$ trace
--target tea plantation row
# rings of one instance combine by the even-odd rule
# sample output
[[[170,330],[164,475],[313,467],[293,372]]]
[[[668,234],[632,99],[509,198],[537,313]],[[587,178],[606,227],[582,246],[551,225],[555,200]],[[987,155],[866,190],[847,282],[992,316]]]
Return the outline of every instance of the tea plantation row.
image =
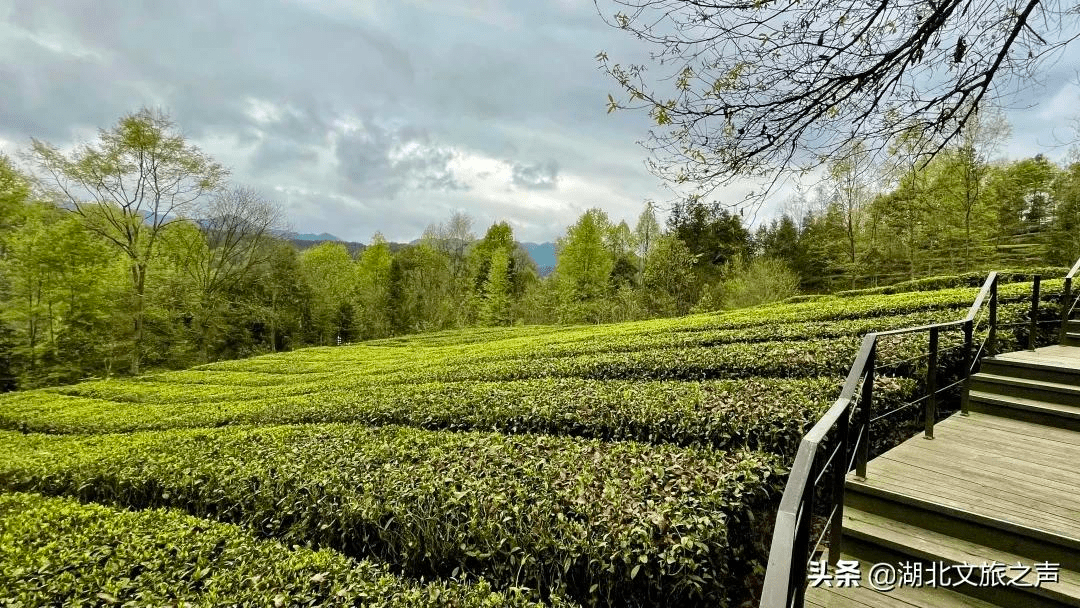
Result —
[[[496,593],[487,584],[416,583],[392,574],[385,566],[367,560],[355,561],[332,551],[290,548],[279,542],[260,540],[236,526],[206,521],[173,510],[155,509],[132,512],[60,498],[21,493],[0,494],[0,606],[81,605],[177,606],[182,605],[310,606],[351,606],[360,604],[380,608],[444,607],[479,608],[536,606],[521,595]],[[555,597],[554,605],[572,605]]]
[[[352,556],[373,556],[398,566],[412,576],[484,575],[503,586],[565,591],[573,597],[609,603],[625,595],[665,606],[722,601],[749,575],[763,548],[766,518],[754,518],[780,491],[780,458],[761,452],[725,452],[624,442],[605,442],[539,435],[431,432],[407,428],[320,425],[59,437],[6,432],[0,439],[12,449],[0,456],[0,485],[8,489],[62,495],[126,506],[173,506],[198,516],[236,523],[287,543],[331,548]]]

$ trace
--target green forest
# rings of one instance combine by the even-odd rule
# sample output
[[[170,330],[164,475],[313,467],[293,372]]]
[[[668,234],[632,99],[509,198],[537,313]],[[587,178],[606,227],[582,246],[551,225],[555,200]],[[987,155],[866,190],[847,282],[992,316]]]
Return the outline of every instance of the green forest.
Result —
[[[7,391],[158,370],[298,348],[473,326],[603,323],[672,316],[779,301],[800,293],[819,293],[879,286],[915,278],[985,270],[1069,265],[1080,253],[1080,162],[1058,164],[1042,155],[1018,160],[994,160],[1008,127],[1000,116],[970,121],[961,137],[930,160],[897,150],[883,163],[854,146],[778,216],[754,223],[716,192],[714,198],[688,198],[663,207],[648,201],[634,222],[612,220],[599,200],[558,238],[556,268],[543,277],[505,221],[478,228],[467,214],[458,213],[427,229],[418,243],[394,248],[379,233],[355,256],[341,243],[327,242],[302,250],[282,237],[283,212],[263,194],[230,181],[229,171],[185,139],[167,115],[144,108],[68,152],[34,139],[17,158],[0,157],[0,389]]]

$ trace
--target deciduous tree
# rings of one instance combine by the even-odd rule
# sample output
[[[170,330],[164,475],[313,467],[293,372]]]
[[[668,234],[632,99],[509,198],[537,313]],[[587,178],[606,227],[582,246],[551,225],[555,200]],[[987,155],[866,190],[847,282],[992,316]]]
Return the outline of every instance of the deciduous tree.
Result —
[[[197,338],[201,358],[204,362],[209,360],[209,347],[215,327],[216,311],[226,304],[222,297],[245,279],[250,271],[270,256],[269,241],[275,238],[273,231],[281,226],[280,209],[253,189],[239,186],[217,193],[203,210],[201,218],[194,220],[186,230],[177,230],[176,238],[181,247],[181,255],[177,262],[191,281],[199,300],[195,303]]]
[[[69,155],[52,145],[34,138],[28,155],[37,168],[40,181],[61,205],[81,216],[87,228],[110,242],[128,259],[132,294],[133,345],[130,352],[132,373],[139,373],[142,352],[146,281],[156,245],[166,227],[193,212],[200,201],[220,187],[226,174],[225,169],[184,138],[166,114],[158,111],[143,109],[122,117],[117,125],[108,130],[101,130],[96,143],[83,143]]]
[[[343,340],[348,338],[347,332],[351,324],[349,305],[350,296],[353,292],[355,277],[352,260],[347,250],[340,242],[324,242],[303,252],[300,259],[300,266],[303,278],[310,290],[311,317],[313,338],[320,345],[334,344],[339,335]]]

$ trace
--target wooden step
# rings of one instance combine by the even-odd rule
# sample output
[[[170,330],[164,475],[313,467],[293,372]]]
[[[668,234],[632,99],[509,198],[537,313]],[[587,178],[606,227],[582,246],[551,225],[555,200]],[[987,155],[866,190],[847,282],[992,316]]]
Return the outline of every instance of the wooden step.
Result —
[[[1069,319],[1066,323],[1066,331],[1080,334],[1080,320]]]
[[[1080,346],[1080,332],[1067,331],[1062,340],[1062,345],[1073,346]]]
[[[875,486],[873,478],[861,481],[849,476],[845,488],[845,513],[850,509],[883,517],[1007,553],[1023,556],[1032,561],[1059,563],[1069,570],[1080,571],[1080,538],[1067,537],[1007,520],[988,516],[952,505],[910,496]]]
[[[1033,564],[1046,560],[1008,552],[926,529],[921,526],[898,521],[855,509],[845,509],[843,551],[863,561],[874,563],[885,562],[897,565],[902,563],[919,562],[923,564],[972,565],[976,567],[973,576],[977,581],[981,565],[997,563],[1008,565],[1022,564],[1032,569],[1025,574],[1022,570],[1007,570],[1008,579],[1018,578],[1020,582],[1031,586],[983,586],[967,584],[948,587],[955,591],[1002,606],[1030,606],[1034,608],[1056,608],[1060,606],[1080,606],[1080,572],[1058,569],[1058,582],[1035,586],[1038,577]],[[960,575],[954,570],[949,572],[955,579]]]
[[[888,591],[877,591],[868,586],[852,587],[819,587],[807,588],[805,605],[809,608],[996,608],[992,604],[946,589],[903,587]],[[867,562],[860,562],[860,571],[864,578],[874,564]],[[854,560],[853,556],[841,554],[841,559]]]
[[[1072,346],[1058,346],[1041,349],[1034,351],[1022,351],[984,358],[980,363],[980,372],[1000,376],[1007,376],[1065,384],[1080,385],[1080,361],[1071,360],[1063,351],[1080,350]]]
[[[969,394],[969,410],[1074,431],[1080,431],[1080,405],[1070,405],[996,393],[990,393],[972,390]]]
[[[980,372],[970,376],[970,388],[972,392],[992,393],[1014,397],[1019,397],[1052,403],[1080,406],[1080,384],[1071,384],[1041,380],[1033,380],[1021,377]]]

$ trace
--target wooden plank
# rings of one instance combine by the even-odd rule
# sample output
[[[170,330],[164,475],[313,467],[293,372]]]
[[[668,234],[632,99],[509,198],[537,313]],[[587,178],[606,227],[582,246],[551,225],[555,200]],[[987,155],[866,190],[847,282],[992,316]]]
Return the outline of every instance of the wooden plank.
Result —
[[[868,470],[868,480],[875,480],[880,477],[883,485],[908,488],[949,498],[961,503],[968,503],[1005,511],[1016,506],[1015,517],[1029,511],[1044,513],[1052,506],[1057,506],[1053,514],[1061,519],[1063,523],[1074,520],[1080,528],[1080,510],[1068,501],[1050,501],[1049,493],[1032,484],[1017,488],[1016,482],[996,484],[987,484],[966,478],[961,474],[937,471],[929,464],[913,460],[888,460],[889,466]],[[1033,494],[1025,494],[1022,490],[1033,490]]]
[[[884,490],[980,516],[996,522],[1005,530],[1010,524],[1043,532],[1070,540],[1075,543],[1080,541],[1080,522],[1055,514],[1042,511],[1038,505],[1032,506],[1008,502],[984,495],[972,495],[960,497],[955,494],[947,494],[939,487],[923,490],[893,479],[887,479],[877,486]]]
[[[1024,474],[1057,483],[1080,486],[1080,471],[1074,464],[1080,460],[1080,433],[999,417],[973,413],[970,417],[954,416],[936,426],[937,439],[930,441],[918,435],[878,458],[903,459],[907,454],[936,453],[942,460],[938,467],[979,467],[987,461],[1025,467]],[[948,458],[948,451],[956,449],[956,458]],[[967,461],[972,458],[980,460],[978,465]]]
[[[857,599],[853,599],[837,593],[831,589],[823,588],[807,589],[805,600],[805,606],[813,606],[817,608],[873,608],[873,604],[868,604]],[[906,604],[900,608],[910,608],[910,604]],[[867,596],[866,600],[873,599]]]
[[[971,487],[977,487],[982,494],[995,496],[1004,500],[1024,504],[1038,505],[1040,509],[1076,519],[1080,522],[1080,494],[1075,487],[1069,488],[1060,484],[1053,487],[1048,483],[1021,477],[1004,477],[997,474],[990,465],[982,469],[970,468],[936,468],[941,459],[927,457],[923,454],[909,456],[903,462],[911,468],[926,472],[926,476],[920,479],[930,482],[956,483],[958,491]]]
[[[892,451],[898,454],[930,449],[950,449],[954,445],[958,451],[975,451],[987,457],[1000,457],[1007,460],[1011,459],[1038,465],[1055,477],[1058,472],[1065,474],[1074,469],[1073,465],[1080,456],[1080,446],[1062,441],[1011,432],[992,426],[973,425],[961,431],[954,428],[941,429],[937,434],[939,441],[917,446],[912,446]],[[1067,466],[1055,469],[1048,466],[1061,461]],[[963,462],[956,465],[963,466]]]
[[[1060,482],[1064,486],[1077,486],[1080,482],[1080,473],[1072,471],[1072,462],[1058,455],[1035,450],[1026,451],[1022,448],[1014,446],[999,446],[997,452],[989,451],[994,444],[994,439],[978,439],[970,437],[949,437],[943,433],[934,440],[923,440],[925,445],[894,450],[879,457],[882,461],[879,466],[888,467],[889,462],[902,461],[908,458],[931,458],[935,469],[943,471],[950,470],[954,471],[979,470],[987,464],[1015,468],[1003,471],[1006,477],[1020,479],[1032,477]]]
[[[937,434],[937,441],[942,444],[957,446],[958,452],[966,448],[977,452],[986,458],[997,458],[1007,461],[1012,460],[1040,465],[1048,470],[1070,470],[1080,456],[1074,449],[1067,450],[1044,443],[1009,443],[1019,441],[1015,435],[1003,434],[996,430],[984,429],[977,432],[959,433],[944,430]],[[895,450],[885,454],[881,457],[902,458],[910,453],[914,454],[930,447],[928,445]]]
[[[1008,565],[1022,564],[1033,568],[1035,561],[1045,561],[1037,556],[1027,557],[994,549],[981,545],[886,518],[855,510],[845,513],[845,529],[857,530],[896,545],[907,547],[913,550],[912,555],[929,556],[929,561],[943,561],[950,563],[980,564],[997,562]],[[1046,588],[1074,599],[1074,603],[1080,599],[1080,573],[1061,569],[1058,583],[1045,583]],[[1037,583],[1037,574],[1033,569],[1019,580],[1033,585]]]
[[[1080,349],[1073,347],[1061,345],[1049,345],[1047,346],[1038,348],[1034,352],[1038,354],[1057,354],[1080,360]]]
[[[995,356],[994,359],[1004,361],[1043,363],[1054,366],[1070,368],[1076,370],[1080,365],[1080,352],[1077,352],[1077,347],[1067,346],[1051,346],[1041,348],[1034,351],[1016,351]]]
[[[955,427],[942,425],[940,429],[935,427],[935,435],[944,443],[960,442],[974,447],[981,446],[989,454],[999,453],[1006,456],[1028,461],[1050,464],[1058,463],[1070,469],[1080,456],[1080,446],[1071,443],[1025,434],[1021,434],[998,428],[987,426],[959,429]],[[885,454],[904,452],[920,449],[922,445],[916,442],[903,444]]]
[[[997,373],[980,373],[972,377],[972,381],[977,380],[998,388],[1017,387],[1049,391],[1053,393],[1061,393],[1067,395],[1075,395],[1080,389],[1080,385],[1071,383],[1049,381],[1045,380],[1035,380],[1027,378]]]
[[[1033,369],[1044,369],[1048,371],[1057,373],[1064,377],[1070,377],[1077,374],[1077,369],[1073,360],[1061,357],[1047,356],[1038,356],[1022,357],[1017,357],[1003,358],[998,360],[1010,369],[1016,370],[1020,374],[1024,368],[1029,367]]]
[[[955,458],[972,458],[975,462],[940,462],[938,467],[961,471],[981,468],[985,463],[1016,467],[1017,471],[1024,470],[1025,474],[1012,473],[1007,477],[1019,479],[1027,477],[1050,480],[1058,480],[1070,486],[1078,485],[1077,474],[1071,470],[1076,459],[1070,460],[1059,455],[1034,449],[1025,452],[1023,448],[1015,446],[1000,446],[997,452],[987,452],[988,448],[993,445],[993,438],[985,438],[981,439],[968,436],[959,438],[951,437],[944,440],[951,444],[943,453],[955,452]],[[931,445],[917,450],[907,450],[889,455],[889,459],[896,460],[930,453]]]
[[[870,462],[864,485],[1000,522],[1003,530],[1013,525],[1063,538],[1058,542],[1080,541],[1080,440],[1080,432],[975,412],[968,416],[955,415],[935,425],[936,440],[914,437]],[[845,515],[845,527],[865,542],[876,543],[904,554],[969,563],[997,561],[1003,563],[1039,561],[1036,555],[1030,559],[918,527],[918,518],[903,518],[913,525],[851,509]],[[991,605],[953,592],[910,598],[896,592],[882,594],[866,588],[810,589],[808,605],[854,608],[883,606],[888,608],[952,606],[983,607]],[[1076,374],[1077,384],[1067,381],[1049,387],[1070,393],[1069,387],[1080,387],[1080,347],[1056,346],[1004,354],[994,358],[1006,364],[1041,366],[1063,377]],[[1051,591],[1067,595],[1067,604],[1080,603],[1080,573],[1062,571],[1062,579]],[[998,383],[995,389],[1006,399],[1013,383]],[[1019,384],[1037,388],[1047,384],[1028,380]],[[986,521],[987,533],[993,534],[991,521]],[[923,589],[906,591],[948,591]]]
[[[1080,472],[1069,470],[1048,470],[1044,463],[1023,462],[1013,459],[997,458],[982,451],[965,445],[947,444],[935,440],[922,448],[920,458],[925,458],[941,470],[957,472],[963,475],[974,475],[978,478],[983,478],[984,473],[994,475],[989,481],[1029,481],[1042,487],[1080,498]]]
[[[1054,515],[1045,513],[1035,507],[1006,503],[986,497],[974,497],[969,494],[957,495],[938,485],[923,484],[906,474],[896,478],[888,474],[870,474],[864,485],[880,488],[884,490],[995,519],[1014,523],[1027,527],[1038,529],[1056,535],[1072,538],[1080,538],[1080,523]]]
[[[808,589],[807,598],[813,597],[816,605],[826,608],[913,608],[912,604],[903,601],[869,589],[863,590],[849,590],[845,588],[815,588],[812,595]]]
[[[976,412],[972,412],[966,417],[959,415],[955,415],[939,424],[936,428],[969,428],[974,427],[1000,430],[1024,436],[1036,441],[1052,441],[1075,446],[1080,451],[1080,433],[1070,430],[1047,426],[1025,421]],[[960,419],[956,422],[951,422],[954,418]]]

